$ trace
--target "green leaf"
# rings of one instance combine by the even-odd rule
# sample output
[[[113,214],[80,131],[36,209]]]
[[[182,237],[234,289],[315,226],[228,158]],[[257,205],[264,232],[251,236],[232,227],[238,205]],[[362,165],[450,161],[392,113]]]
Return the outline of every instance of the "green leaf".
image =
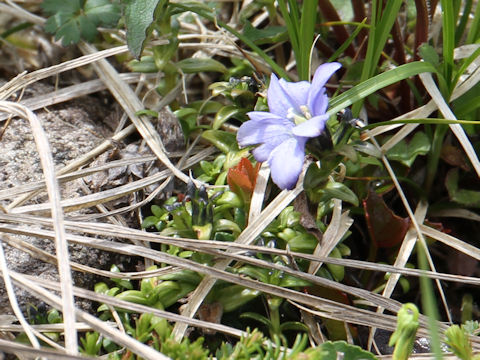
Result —
[[[214,123],[213,121],[212,128],[215,130],[219,129],[224,122],[225,122],[236,115],[242,113],[242,110],[237,107],[238,106],[232,105],[228,105],[223,107],[219,110],[215,116]]]
[[[214,72],[226,73],[228,70],[223,64],[218,61],[211,58],[188,58],[180,61],[175,64],[185,73],[195,73],[211,71]]]
[[[96,24],[101,24],[105,26],[111,27],[116,25],[120,17],[120,7],[116,4],[108,0],[88,0],[85,2],[84,9],[85,15],[93,22]]]
[[[157,217],[155,216],[147,216],[143,221],[141,225],[142,229],[147,229],[151,227],[157,227],[157,224],[162,221]]]
[[[158,69],[156,65],[155,60],[153,56],[142,56],[139,60],[135,59],[129,62],[128,65],[133,72],[150,73],[154,73],[158,72]]]
[[[90,19],[90,18],[83,16],[79,16],[77,19],[78,26],[80,34],[80,37],[86,40],[91,42],[94,41],[98,31],[97,31],[95,22]],[[60,35],[58,31],[57,36]]]
[[[371,353],[363,349],[358,346],[349,344],[345,341],[341,341],[331,342],[329,341],[322,344],[316,348],[312,348],[312,351],[318,351],[322,354],[321,359],[324,360],[336,360],[340,356],[345,359],[352,360],[376,360],[377,358]]]
[[[238,146],[236,139],[236,135],[225,131],[217,130],[207,130],[202,133],[203,138],[209,141],[221,151],[227,154],[230,152],[235,152],[239,151]]]
[[[459,204],[470,207],[480,207],[480,192],[478,191],[463,189],[458,189],[459,175],[459,168],[454,168],[449,171],[445,179],[445,183],[447,190],[449,194],[450,200]]]
[[[41,5],[43,9],[47,14],[51,15],[59,13],[68,13],[73,14],[77,12],[81,9],[82,4],[82,0],[71,0],[67,1],[49,0],[44,0]]]
[[[272,43],[284,42],[287,38],[286,26],[268,26],[267,28],[261,29],[252,26],[252,24],[247,20],[245,26],[243,30],[243,35],[248,38],[256,44],[261,45]]]
[[[223,307],[224,312],[229,312],[234,310],[247,303],[260,295],[260,291],[245,288],[239,285],[230,285],[218,290],[213,290],[214,292],[215,300],[221,303]]]
[[[387,152],[387,157],[391,160],[401,161],[400,162],[408,167],[412,165],[418,155],[426,155],[430,150],[431,146],[430,141],[428,137],[425,133],[421,132],[417,132],[408,144],[404,141],[398,143]]]
[[[380,89],[397,82],[418,74],[426,72],[436,73],[437,71],[430,63],[417,61],[402,65],[396,68],[377,75],[362,82],[338,96],[332,99],[331,98],[328,114],[333,115],[339,111],[371,94]]]
[[[438,54],[434,47],[426,43],[423,43],[418,49],[419,54],[424,60],[425,61],[430,63],[434,66],[437,67],[440,63]]]
[[[139,304],[146,305],[148,304],[148,300],[142,292],[137,290],[127,290],[115,296],[119,299]]]
[[[268,328],[269,327],[271,326],[271,323],[269,319],[264,316],[254,312],[245,312],[240,315],[240,318],[247,318],[258,321]]]
[[[158,112],[153,110],[147,109],[143,109],[136,112],[135,115],[139,116],[144,115],[150,116],[154,118],[157,118],[158,116]]]
[[[44,10],[51,15],[44,26],[47,32],[54,33],[57,40],[62,38],[62,44],[66,46],[73,43],[77,43],[81,38],[92,42],[97,34],[97,26],[114,26],[120,17],[120,7],[116,4],[108,0],[88,0],[84,3],[80,0],[65,1],[55,0],[46,0],[42,5]]]
[[[303,331],[307,332],[309,331],[307,326],[304,324],[300,322],[294,321],[290,321],[292,322],[286,322],[281,324],[280,327],[281,331],[294,331],[298,332]]]
[[[80,39],[80,30],[76,21],[73,19],[67,21],[60,26],[57,24],[64,20],[59,19],[63,16],[60,14],[56,14],[55,16],[48,19],[45,28],[47,32],[56,33],[55,38],[57,40],[62,39],[62,45],[67,46],[73,43],[77,43]]]
[[[291,250],[291,251],[309,253],[313,252],[313,251],[318,244],[318,241],[313,235],[309,234],[300,234],[288,240],[288,245]]]
[[[359,201],[356,195],[352,190],[342,183],[337,182],[333,181],[330,181],[325,188],[321,190],[322,194],[323,192],[322,201],[327,201],[331,199],[336,198],[349,203],[353,204],[354,206],[358,206]]]
[[[333,264],[326,264],[327,267],[331,274],[337,282],[341,282],[343,279],[345,274],[345,270],[344,266]],[[339,259],[343,258],[340,252],[337,248],[334,248],[331,252],[329,256],[330,257]]]
[[[137,58],[139,58],[145,45],[145,41],[148,35],[150,25],[153,24],[155,11],[160,1],[161,0],[125,0],[125,20],[127,31],[127,44],[132,54]]]

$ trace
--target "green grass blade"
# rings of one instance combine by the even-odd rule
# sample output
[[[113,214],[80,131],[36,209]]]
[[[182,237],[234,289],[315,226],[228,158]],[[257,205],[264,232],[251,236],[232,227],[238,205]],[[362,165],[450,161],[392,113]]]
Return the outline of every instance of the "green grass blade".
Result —
[[[361,23],[357,23],[357,27],[355,29],[349,37],[332,55],[326,62],[330,62],[336,60],[352,42],[363,28],[370,28],[368,27],[370,26],[365,24],[367,19],[365,18]]]
[[[480,121],[470,120],[451,120],[440,118],[413,118],[411,119],[403,119],[377,122],[373,124],[369,124],[362,127],[362,130],[370,130],[379,127],[384,126],[388,126],[398,124],[410,124],[415,123],[413,124],[444,125],[454,124],[467,125],[480,125]]]
[[[387,86],[412,76],[413,76],[426,72],[436,73],[436,69],[431,64],[424,62],[411,62],[375,76],[364,81],[331,100],[328,112],[331,115],[335,114],[340,110],[363,99],[374,92]]]
[[[381,10],[381,2],[374,0],[372,3],[372,16],[370,32],[365,60],[361,76],[361,81],[364,81],[373,76],[376,70],[378,62],[393,25],[398,15],[398,12],[403,1],[401,0],[393,0],[387,1],[383,13]],[[363,103],[361,100],[360,102],[356,103],[352,109],[354,115],[358,114]]]
[[[467,23],[469,19],[470,14],[472,7],[472,0],[466,0],[464,5],[463,12],[457,27],[456,26],[455,40],[455,44],[459,44],[460,41],[465,31]]]
[[[454,78],[453,82],[454,86],[459,82],[460,76],[464,74],[464,73],[467,69],[480,54],[480,47],[479,46],[468,58],[467,57],[459,68]]]
[[[438,317],[437,303],[435,297],[435,291],[432,284],[432,280],[425,276],[420,276],[420,285],[422,302],[422,306],[428,318],[428,324],[431,342],[431,347],[435,356],[435,359],[443,359],[442,352],[440,345],[439,327],[437,321]],[[417,256],[420,270],[430,270],[428,263],[425,248],[419,243]]]
[[[299,36],[298,21],[294,16],[295,10],[292,10],[292,8],[288,9],[287,4],[285,0],[278,0],[278,6],[282,16],[285,22],[291,45],[296,59],[297,59],[297,64],[301,53],[301,46],[300,44],[301,40]]]
[[[443,75],[450,89],[444,89],[448,91],[448,94],[443,94],[448,100],[450,92],[454,88],[451,82],[454,64],[454,57],[455,35],[455,16],[453,4],[452,0],[441,0],[442,14],[442,20],[443,26],[442,30],[443,40]]]
[[[310,52],[312,44],[313,44],[317,14],[318,0],[304,0],[302,8],[300,30],[300,54],[301,58],[297,60],[297,69],[300,80],[310,80]]]
[[[475,43],[478,37],[478,35],[480,31],[480,6],[476,6],[475,12],[469,28],[466,43],[469,44]]]

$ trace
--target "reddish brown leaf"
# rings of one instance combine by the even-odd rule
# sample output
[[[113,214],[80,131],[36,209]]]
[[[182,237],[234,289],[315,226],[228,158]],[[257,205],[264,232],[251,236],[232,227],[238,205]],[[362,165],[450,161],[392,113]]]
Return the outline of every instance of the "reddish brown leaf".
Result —
[[[370,236],[375,245],[380,248],[388,248],[398,245],[403,239],[410,225],[410,218],[402,218],[393,213],[393,211],[387,206],[382,197],[373,191],[369,191],[368,197],[363,202],[367,224]]]
[[[451,145],[445,144],[442,148],[441,153],[441,157],[444,161],[453,166],[456,166],[466,171],[470,171],[471,169],[464,152],[457,147]]]
[[[244,201],[248,202],[252,194],[255,187],[257,175],[260,168],[260,163],[256,163],[255,168],[250,161],[246,158],[242,158],[238,164],[234,167],[230,168],[227,175],[227,182],[231,190],[241,197]]]

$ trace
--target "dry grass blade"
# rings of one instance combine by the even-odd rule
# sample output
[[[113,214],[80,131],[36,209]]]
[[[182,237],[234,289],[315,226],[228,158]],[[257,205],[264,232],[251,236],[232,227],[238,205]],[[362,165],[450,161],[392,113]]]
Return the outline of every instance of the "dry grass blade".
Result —
[[[47,137],[38,119],[35,114],[23,106],[15,103],[0,101],[0,110],[24,118],[29,121],[38,151],[44,174],[48,195],[51,205],[51,213],[55,235],[55,244],[58,261],[58,268],[61,281],[62,309],[64,315],[65,333],[65,338],[67,353],[74,355],[77,351],[78,345],[75,327],[74,302],[72,288],[72,281],[66,236],[63,221],[63,212],[60,203],[61,199],[60,194],[60,190],[56,178],[54,164]]]
[[[186,183],[191,179],[174,166],[166,154],[162,141],[158,133],[154,128],[152,124],[146,116],[139,116],[135,113],[145,108],[134,92],[125,82],[121,80],[118,73],[113,66],[103,59],[99,59],[93,66],[96,71],[99,78],[103,80],[112,94],[125,111],[141,135],[145,140],[151,149],[163,164],[169,168],[174,175]],[[98,53],[94,46],[82,42],[78,45],[82,51],[91,55]]]
[[[184,322],[191,326],[194,326],[199,328],[208,329],[216,331],[240,338],[247,335],[247,333],[243,331],[227,326],[220,324],[213,323],[197,319],[193,319],[174,313],[130,302],[106,295],[80,288],[74,287],[75,296],[98,302],[107,304],[113,307],[124,309],[139,313],[149,313],[164,318],[169,321],[176,322]],[[38,280],[31,277],[25,276],[33,281],[37,281],[41,286],[50,289],[55,290],[59,290],[59,283],[43,279]],[[108,325],[111,323],[106,323],[104,324]]]
[[[37,359],[40,357],[42,357],[53,360],[80,360],[93,359],[90,357],[86,357],[82,356],[65,354],[64,352],[56,351],[51,349],[45,348],[34,348],[21,344],[17,342],[0,339],[0,349],[5,352],[10,353],[30,359]]]
[[[40,345],[30,325],[26,320],[19,306],[16,298],[14,289],[12,284],[3,249],[3,245],[0,239],[0,268],[3,275],[3,279],[8,297],[12,308],[15,315],[21,325],[22,330],[25,332],[29,340],[34,348],[40,348]]]
[[[409,259],[417,241],[417,234],[415,229],[411,227],[407,232],[403,240],[395,260],[394,265],[396,267],[404,268],[408,260]],[[396,273],[391,275],[388,279],[384,289],[382,295],[390,298],[394,290],[394,289],[400,278],[400,274]],[[427,210],[427,204],[421,201],[418,205],[414,215],[420,225],[423,223]],[[370,348],[374,340],[375,328],[371,328],[368,341],[368,348]],[[384,309],[380,307],[377,310],[378,313],[383,313]]]
[[[466,255],[476,259],[480,261],[480,249],[476,247],[462,241],[450,235],[444,233],[435,229],[422,225],[421,230],[425,235],[430,237],[433,239],[440,241],[445,244],[465,254]]]
[[[353,312],[357,311],[354,307],[300,292],[268,284],[261,283],[229,272],[164,253],[140,246],[125,244],[73,235],[68,235],[71,242],[93,247],[107,251],[112,251],[126,255],[139,256],[161,263],[165,263],[201,273],[213,279],[219,279],[273,295],[283,297],[331,313],[329,317],[344,321],[350,321],[344,311]],[[330,287],[365,299],[375,306],[381,306],[394,312],[398,311],[402,304],[365,290],[352,287],[323,278],[291,269],[287,267],[278,265],[248,257],[226,253],[219,254],[230,259],[217,262],[219,263],[230,262],[234,259],[259,266],[277,269],[320,285]],[[38,236],[46,238],[53,238],[52,231],[21,229],[12,225],[8,227],[3,227],[1,231],[33,236],[33,232]]]
[[[364,261],[315,256],[307,254],[246,244],[228,243],[217,241],[204,241],[200,242],[196,239],[175,238],[167,237],[156,234],[108,224],[98,223],[89,223],[74,221],[66,221],[66,228],[72,231],[78,231],[92,234],[94,236],[112,236],[135,242],[150,242],[178,246],[182,248],[201,252],[210,253],[216,256],[238,259],[243,262],[273,267],[271,263],[258,263],[250,257],[237,257],[245,252],[253,252],[277,255],[310,261],[314,261],[372,271],[378,271],[386,273],[401,274],[407,276],[426,276],[433,279],[476,285],[480,285],[480,279],[472,277],[406,268],[401,268],[389,265],[373,263]],[[20,222],[28,225],[39,224],[51,226],[51,220],[47,219],[22,215],[16,216],[0,214],[0,220],[7,224],[0,224],[0,232],[48,238],[53,238],[52,233],[44,230],[37,230],[30,227],[21,227],[15,224]],[[68,241],[77,242],[95,247],[94,239],[72,235],[68,235]],[[290,268],[278,268],[278,269],[299,277],[303,275]],[[7,239],[9,245],[15,246],[16,241],[20,247],[27,246],[25,242],[18,240],[11,240]],[[337,283],[328,281],[321,284],[325,286],[342,286]],[[37,250],[40,254],[34,255],[45,261],[50,261],[41,255],[43,251]],[[113,242],[108,251],[115,252],[116,246]],[[350,292],[350,287],[337,288],[341,291]],[[115,277],[109,272],[105,272],[106,277]],[[30,244],[32,255],[35,251]],[[322,279],[311,278],[314,282]],[[228,250],[228,252],[221,252],[221,250]],[[362,296],[355,292],[355,296]],[[145,273],[145,277],[150,276]],[[122,273],[117,275],[121,277]]]
[[[94,330],[113,340],[115,342],[128,348],[134,353],[146,359],[153,360],[159,359],[164,360],[170,359],[149,346],[142,343],[105,323],[94,316],[78,309],[74,309],[74,316],[89,324]],[[12,277],[18,285],[31,292],[50,305],[56,308],[61,308],[61,299],[52,293],[37,285],[36,279],[29,279],[22,275],[17,273],[11,273]]]
[[[420,229],[420,226],[411,208],[407,198],[389,161],[386,156],[382,152],[382,161],[399,195],[403,205],[409,217],[414,228],[421,245],[424,249],[430,267],[433,271],[437,271],[436,270],[423,234]],[[445,311],[450,322],[452,322],[450,312],[442,286],[439,280],[435,280],[437,287],[445,309]],[[381,151],[380,147],[378,143],[375,138],[370,135],[370,139],[377,149]]]
[[[28,74],[24,74],[13,79],[0,87],[0,100],[6,99],[17,91],[33,83],[51,76],[86,65],[104,58],[122,53],[128,51],[127,46],[119,46],[114,48],[104,50],[96,52],[97,53],[87,55],[46,68],[40,69]]]
[[[265,196],[268,181],[270,173],[270,170],[265,162],[261,166],[261,167],[257,176],[255,187],[251,200],[249,212],[248,223],[252,223],[261,212]]]
[[[86,245],[108,251],[113,251],[127,255],[140,256],[151,259],[156,262],[165,263],[201,273],[211,278],[218,279],[237,284],[269,294],[282,297],[316,309],[322,312],[322,316],[351,323],[358,323],[363,324],[369,317],[371,326],[389,329],[393,326],[391,322],[384,320],[384,315],[375,314],[375,312],[366,310],[360,310],[354,307],[293,290],[259,282],[225,271],[217,269],[188,260],[150,249],[138,246],[120,243],[114,243],[110,241],[87,238],[81,236],[69,235],[69,240],[75,243]],[[229,263],[233,259],[259,266],[271,268],[305,279],[313,283],[343,291],[366,300],[373,306],[381,306],[393,312],[397,312],[402,304],[365,290],[352,287],[323,278],[291,269],[287,267],[278,265],[252,258],[226,253],[216,255],[229,257]],[[2,228],[3,231],[31,235],[33,230],[26,229],[22,230],[12,226]],[[53,238],[52,232],[41,230],[34,230],[37,236]],[[422,324],[426,325],[426,320],[422,316]],[[388,327],[384,323],[389,323]]]
[[[385,152],[394,146],[403,139],[415,129],[417,128],[419,124],[396,124],[377,127],[369,132],[369,136],[376,136],[388,131],[390,131],[399,127],[403,127],[393,135],[386,143],[382,145],[381,149]],[[457,84],[451,96],[451,101],[457,99],[468,91],[480,81],[480,64],[478,63],[479,55],[473,62],[471,66],[475,68],[469,77]],[[396,120],[422,118],[426,118],[437,109],[437,105],[435,101],[431,100],[428,103],[410,112],[397,117],[391,120]],[[470,56],[478,46],[474,45],[455,49],[456,53],[455,59],[459,59]]]
[[[60,184],[80,178],[92,175],[98,172],[104,171],[112,168],[144,163],[156,160],[156,157],[152,156],[143,156],[145,157],[131,158],[112,161],[100,166],[86,168],[63,175],[57,176],[57,180]],[[10,199],[15,196],[25,193],[43,189],[45,188],[45,182],[42,180],[24,184],[0,191],[0,200]]]
[[[342,205],[341,207],[342,202],[338,199],[334,199],[334,205],[332,218],[328,227],[323,235],[322,240],[316,247],[313,254],[316,257],[327,257],[333,249],[334,249],[353,223],[353,220],[348,215],[348,211],[341,213]],[[316,274],[323,263],[311,262],[308,269],[308,273],[312,274]]]
[[[134,192],[142,189],[149,185],[156,183],[167,178],[172,173],[170,169],[166,169],[148,177],[136,181],[130,182],[125,185],[99,192],[72,199],[66,199],[61,202],[61,205],[66,212],[73,211],[89,207],[117,199]],[[9,212],[18,214],[32,212],[41,213],[50,210],[50,204],[47,203],[41,204],[30,205],[14,208]],[[182,167],[183,168],[187,168],[193,165],[199,161],[212,154],[215,150],[211,148],[208,148],[201,151],[188,159]]]
[[[59,170],[57,171],[58,175],[66,174],[71,171],[75,170],[84,165],[113,146],[117,142],[122,140],[131,134],[136,130],[135,126],[132,124],[117,132],[111,139],[106,140],[99,145],[98,146]],[[171,91],[159,102],[157,110],[158,110],[169,104],[177,95],[181,88],[179,85]],[[8,207],[8,210],[20,205],[37,194],[35,191],[14,200]]]
[[[97,79],[70,86],[45,94],[36,96],[25,100],[21,100],[20,103],[30,109],[34,110],[68,101],[79,97],[97,92],[105,89],[105,85],[102,81]],[[123,74],[120,74],[122,80],[128,83],[134,83],[138,81],[141,75],[137,73],[127,73]],[[0,114],[0,121],[7,119],[8,115],[6,114]]]
[[[449,120],[458,120],[455,116],[444,99],[432,78],[431,74],[427,73],[419,75],[425,87],[431,96],[433,101],[436,103],[439,109],[445,118]],[[472,145],[465,132],[460,124],[449,124],[450,129],[451,129],[464,149],[478,176],[480,177],[480,162]]]

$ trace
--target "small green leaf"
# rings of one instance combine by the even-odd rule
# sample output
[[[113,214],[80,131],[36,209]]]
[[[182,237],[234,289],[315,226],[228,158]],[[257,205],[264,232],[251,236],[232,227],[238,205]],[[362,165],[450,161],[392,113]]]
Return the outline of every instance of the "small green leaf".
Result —
[[[345,274],[345,270],[344,266],[333,264],[327,264],[328,270],[329,270],[331,274],[337,282],[341,282],[343,279]],[[331,252],[329,256],[330,257],[339,259],[343,258],[340,252],[337,248],[334,248]]]
[[[85,16],[79,16],[77,19],[79,31],[80,31],[80,36],[84,39],[91,42],[94,41],[96,36],[98,32],[96,28],[96,23],[91,19]],[[58,32],[57,35],[58,37]]]
[[[125,20],[127,31],[127,44],[132,54],[137,58],[139,58],[143,50],[148,33],[149,27],[153,23],[155,11],[160,1],[161,0],[125,0]]]
[[[115,26],[120,18],[120,7],[116,4],[108,0],[88,0],[85,2],[84,9],[85,15],[93,22],[96,24],[102,24],[108,27]]]
[[[132,60],[132,61],[128,63],[128,65],[132,71],[136,72],[147,73],[154,73],[158,72],[158,69],[155,63],[153,56],[143,56],[138,60]]]
[[[158,117],[158,112],[157,112],[153,110],[145,109],[143,109],[136,112],[135,115],[139,116],[142,115],[147,115],[156,118]]]
[[[288,37],[287,31],[285,26],[270,26],[263,29],[259,29],[255,27],[247,20],[243,31],[243,35],[247,37],[256,44],[261,45],[271,43],[276,43],[285,41]]]
[[[339,341],[331,342],[329,341],[322,344],[316,348],[311,348],[311,350],[314,354],[318,350],[321,359],[328,360],[334,360],[341,356],[345,359],[352,360],[376,360],[377,358],[371,353],[365,350],[358,346],[349,344],[344,341]]]
[[[358,206],[359,201],[356,195],[352,190],[342,183],[331,181],[324,188],[319,191],[323,194],[322,201],[327,201],[331,199],[336,198],[341,200],[345,202],[349,202],[355,206]]]
[[[58,13],[68,13],[73,14],[80,10],[82,5],[82,0],[71,0],[67,1],[49,0],[44,0],[41,5],[44,11],[48,14],[52,15]]]
[[[75,20],[71,19],[52,31],[50,30],[55,26],[47,21],[46,30],[50,32],[56,32],[55,37],[56,40],[62,39],[62,45],[67,46],[71,44],[76,43],[80,40],[80,30]],[[56,15],[48,20],[55,19],[55,23],[59,22],[58,17],[59,19],[60,15]]]
[[[313,235],[309,234],[300,234],[288,240],[288,245],[291,251],[297,252],[312,253],[315,248],[318,244],[318,241]]]
[[[137,290],[128,290],[116,295],[118,299],[135,303],[139,304],[146,305],[148,304],[148,300],[142,292]]]
[[[406,141],[401,141],[398,143],[387,152],[387,155],[390,160],[395,160],[400,162],[408,167],[412,165],[418,155],[426,155],[430,151],[431,145],[430,141],[428,137],[425,133],[421,132],[417,132],[407,145]]]
[[[228,105],[223,107],[217,112],[212,127],[215,130],[219,129],[223,123],[224,123],[236,115],[243,113],[241,112],[243,111],[236,106],[232,105]]]
[[[157,227],[157,224],[162,221],[160,220],[155,216],[147,216],[143,221],[141,225],[142,229],[147,229],[153,227]]]
[[[84,3],[80,0],[65,1],[53,0],[45,0],[42,6],[45,12],[51,14],[45,25],[46,32],[54,33],[57,40],[62,38],[62,44],[66,46],[73,43],[76,43],[82,38],[88,41],[93,41],[97,34],[97,26],[106,26],[108,27],[116,25],[120,16],[120,7],[116,4],[108,0],[88,0]]]
[[[180,61],[175,64],[185,73],[193,73],[206,72],[208,71],[225,73],[229,70],[221,63],[216,60],[209,58],[188,58]]]
[[[469,207],[480,207],[480,191],[469,190],[465,189],[458,189],[459,175],[459,168],[454,168],[449,171],[445,179],[445,183],[447,190],[449,194],[450,200],[459,204]]]
[[[235,134],[224,131],[218,130],[207,130],[202,133],[203,138],[209,141],[221,151],[227,154],[230,152],[236,152],[239,150]]]
[[[423,59],[425,61],[430,63],[434,66],[437,67],[440,63],[438,54],[434,47],[426,43],[423,43],[418,49],[419,54]]]

